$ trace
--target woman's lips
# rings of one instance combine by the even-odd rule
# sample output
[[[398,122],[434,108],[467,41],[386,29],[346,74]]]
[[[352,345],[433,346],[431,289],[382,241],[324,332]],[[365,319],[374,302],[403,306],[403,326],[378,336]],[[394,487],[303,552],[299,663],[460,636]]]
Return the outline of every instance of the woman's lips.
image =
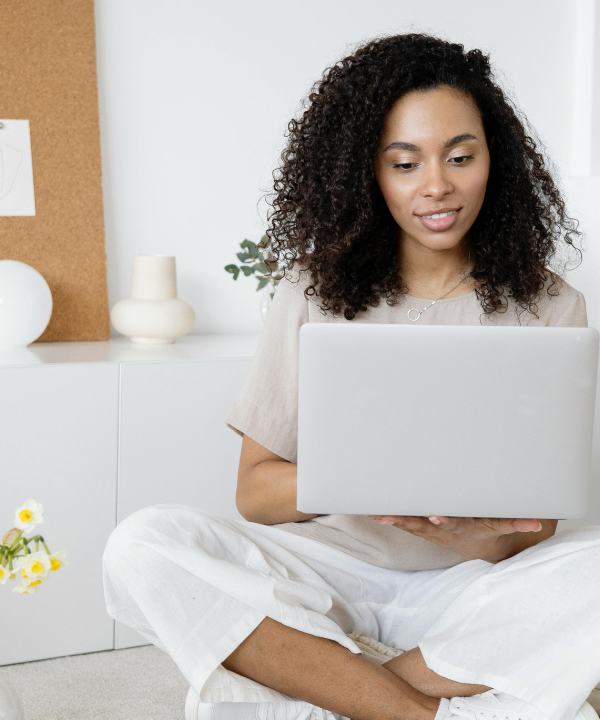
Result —
[[[444,231],[450,228],[457,220],[460,208],[450,215],[437,219],[418,216],[423,225],[429,229],[435,231]]]

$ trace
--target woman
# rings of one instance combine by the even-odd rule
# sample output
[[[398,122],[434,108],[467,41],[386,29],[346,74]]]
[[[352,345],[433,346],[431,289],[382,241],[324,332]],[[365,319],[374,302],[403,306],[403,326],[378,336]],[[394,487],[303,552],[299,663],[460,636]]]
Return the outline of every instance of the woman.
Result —
[[[305,514],[296,510],[297,374],[298,330],[304,322],[351,322],[587,326],[584,296],[545,265],[562,243],[573,248],[571,236],[578,234],[534,141],[492,77],[488,57],[427,35],[411,34],[376,39],[328,70],[300,121],[292,120],[268,235],[275,258],[295,259],[277,288],[248,377],[227,418],[227,425],[243,437],[236,503],[246,521],[232,521],[179,505],[149,507],[125,519],[112,533],[103,559],[108,612],[172,655],[192,687],[187,717],[242,718],[249,708],[258,717],[295,718],[333,714],[356,720],[445,720],[452,717],[568,720],[592,710],[584,702],[600,678],[600,526],[556,533],[556,519],[420,518]],[[368,654],[369,639],[379,648],[398,651]]]

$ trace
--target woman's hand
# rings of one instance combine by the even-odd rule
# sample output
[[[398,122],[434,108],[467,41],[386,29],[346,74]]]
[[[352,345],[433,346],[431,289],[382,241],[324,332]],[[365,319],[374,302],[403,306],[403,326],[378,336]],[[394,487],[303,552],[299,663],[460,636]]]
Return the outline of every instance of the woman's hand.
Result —
[[[497,562],[513,555],[528,547],[552,536],[555,532],[557,521],[551,520],[492,518],[473,518],[436,516],[422,517],[413,516],[370,515],[366,516],[383,524],[391,524],[410,533],[445,547],[467,559],[482,559],[492,562]],[[540,533],[540,535],[523,535],[528,533]]]

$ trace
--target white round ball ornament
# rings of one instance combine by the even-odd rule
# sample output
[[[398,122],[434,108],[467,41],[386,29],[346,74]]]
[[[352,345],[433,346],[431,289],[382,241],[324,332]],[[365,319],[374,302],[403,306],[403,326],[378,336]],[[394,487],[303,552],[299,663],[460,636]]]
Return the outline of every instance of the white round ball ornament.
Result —
[[[37,270],[23,262],[8,259],[0,261],[0,348],[11,348],[24,347],[36,340],[44,332],[51,318],[53,302],[51,292],[47,282]]]

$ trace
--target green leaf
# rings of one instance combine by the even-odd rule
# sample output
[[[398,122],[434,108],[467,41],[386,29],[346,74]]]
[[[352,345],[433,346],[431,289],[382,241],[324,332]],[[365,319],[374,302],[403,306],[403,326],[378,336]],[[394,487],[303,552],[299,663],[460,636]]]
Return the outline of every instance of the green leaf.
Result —
[[[260,280],[257,287],[257,291],[261,290],[264,287],[268,284],[269,280],[264,278]]]
[[[259,262],[255,267],[257,272],[263,273],[268,273],[269,271],[269,267],[263,262]]]
[[[236,265],[232,264],[228,264],[224,269],[228,272],[229,272],[233,274],[233,279],[236,281],[239,273],[239,269]]]
[[[252,255],[251,254],[243,253],[236,253],[236,256],[241,262],[245,262],[254,259]]]
[[[255,267],[253,266],[249,266],[245,265],[247,266],[242,266],[241,269],[245,276],[249,276],[255,272]]]
[[[247,255],[257,259],[261,257],[259,252],[254,242],[247,240],[245,240],[239,245],[247,249]]]

